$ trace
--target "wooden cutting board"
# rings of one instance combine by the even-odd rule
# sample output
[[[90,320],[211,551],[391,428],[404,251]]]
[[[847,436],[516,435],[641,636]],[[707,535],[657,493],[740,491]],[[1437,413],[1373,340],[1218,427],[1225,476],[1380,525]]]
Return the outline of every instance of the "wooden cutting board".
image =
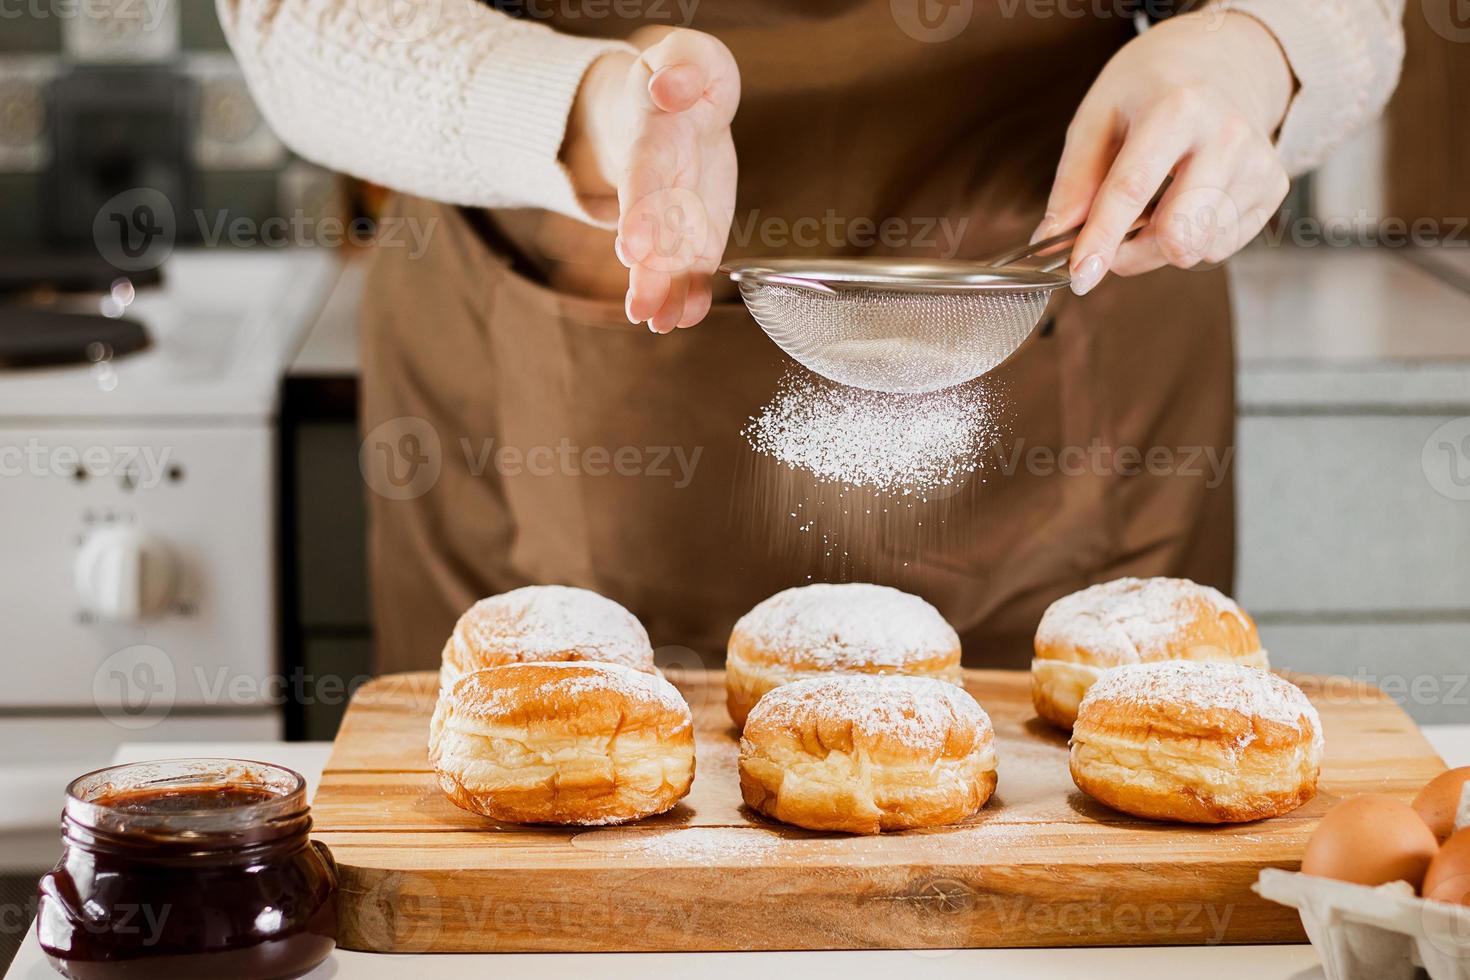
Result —
[[[434,673],[394,675],[363,686],[349,708],[313,805],[318,838],[328,844],[341,870],[341,945],[350,949],[402,952],[830,949],[1290,942],[1304,939],[1295,911],[1257,898],[1249,889],[1263,867],[1295,868],[1319,816],[1339,797],[1369,790],[1410,796],[1445,766],[1408,717],[1379,691],[1344,679],[1295,676],[1323,714],[1326,767],[1317,799],[1288,816],[1253,824],[1205,829],[1149,823],[1109,810],[1076,791],[1068,775],[1066,739],[1033,716],[1025,672],[969,671],[966,685],[995,721],[999,759],[999,790],[981,813],[960,826],[871,837],[820,834],[767,821],[742,806],[736,775],[737,736],[724,709],[721,673],[670,675],[691,703],[696,723],[697,775],[690,796],[664,816],[617,828],[571,829],[501,825],[456,808],[441,795],[426,759],[426,737],[438,682]]]

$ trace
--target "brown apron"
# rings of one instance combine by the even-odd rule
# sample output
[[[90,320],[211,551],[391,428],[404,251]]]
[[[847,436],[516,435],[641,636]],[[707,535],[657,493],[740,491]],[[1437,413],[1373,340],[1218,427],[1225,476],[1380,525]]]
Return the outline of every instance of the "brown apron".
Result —
[[[976,478],[927,500],[882,498],[860,489],[825,486],[753,453],[739,432],[794,367],[727,291],[701,326],[659,338],[622,317],[626,274],[611,255],[611,234],[541,211],[472,212],[400,197],[396,216],[434,226],[426,254],[379,248],[364,312],[363,465],[370,491],[370,549],[379,669],[431,668],[457,615],[476,598],[534,582],[590,587],[623,603],[645,622],[655,642],[718,657],[734,618],[774,590],[811,581],[879,581],[931,599],[961,632],[967,664],[1023,665],[1045,604],[1085,584],[1125,574],[1172,574],[1231,588],[1233,539],[1233,360],[1224,272],[1163,271],[1130,280],[1111,278],[1083,300],[1058,293],[1040,330],[992,379],[1006,406],[1005,434]],[[929,40],[902,0],[701,0],[691,26],[724,39],[742,68],[743,98],[734,128],[741,178],[728,255],[820,253],[981,256],[1025,237],[1039,218],[1069,117],[1106,59],[1133,34],[1122,17],[1030,17],[1023,6],[974,2],[968,27],[950,40]],[[610,18],[567,20],[562,31],[627,35],[634,24]],[[386,480],[372,466],[415,463],[418,480]],[[900,218],[895,234],[874,242],[870,224]]]

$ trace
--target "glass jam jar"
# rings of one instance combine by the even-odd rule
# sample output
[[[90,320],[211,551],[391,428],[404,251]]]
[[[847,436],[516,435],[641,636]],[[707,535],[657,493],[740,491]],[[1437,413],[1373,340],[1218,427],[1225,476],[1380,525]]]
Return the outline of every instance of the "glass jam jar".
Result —
[[[227,977],[242,980],[283,980],[304,975],[330,955],[336,933],[336,869],[325,846],[308,840],[311,826],[304,778],[289,769],[243,760],[191,759],[115,766],[80,777],[69,785],[62,820],[64,850],[58,866],[41,880],[37,928],[39,943],[58,972],[78,980]]]

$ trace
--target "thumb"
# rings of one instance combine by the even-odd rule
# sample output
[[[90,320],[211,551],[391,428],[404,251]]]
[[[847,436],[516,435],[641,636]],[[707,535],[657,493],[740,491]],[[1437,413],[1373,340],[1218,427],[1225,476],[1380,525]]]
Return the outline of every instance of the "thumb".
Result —
[[[698,31],[679,29],[671,32],[656,44],[645,50],[639,59],[648,73],[647,92],[652,107],[670,113],[687,111],[706,95],[718,103],[729,85],[727,80],[733,60],[725,46],[712,36]]]

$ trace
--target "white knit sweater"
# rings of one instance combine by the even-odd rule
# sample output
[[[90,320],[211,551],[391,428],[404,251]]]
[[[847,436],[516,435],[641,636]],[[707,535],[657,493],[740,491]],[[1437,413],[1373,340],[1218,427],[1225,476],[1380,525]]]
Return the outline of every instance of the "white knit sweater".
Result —
[[[589,221],[559,156],[569,112],[586,67],[604,52],[629,48],[621,43],[562,35],[539,23],[513,18],[472,0],[217,0],[221,24],[264,115],[282,139],[302,156],[334,169],[415,195],[458,204],[504,207],[537,207]],[[1215,0],[1213,5],[1242,11],[1260,20],[1279,40],[1299,84],[1279,135],[1279,149],[1286,167],[1295,174],[1316,165],[1331,149],[1380,112],[1396,83],[1403,50],[1401,19],[1405,0]]]

